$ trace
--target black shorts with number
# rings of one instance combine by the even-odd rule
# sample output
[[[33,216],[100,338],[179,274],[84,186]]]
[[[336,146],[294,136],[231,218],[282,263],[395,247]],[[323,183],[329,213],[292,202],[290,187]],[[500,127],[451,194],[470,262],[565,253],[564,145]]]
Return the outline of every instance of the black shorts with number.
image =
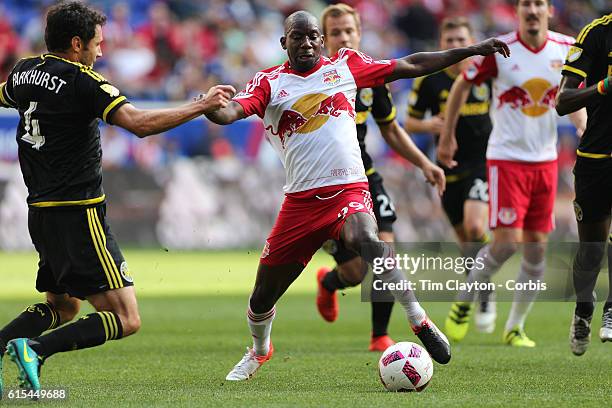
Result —
[[[28,219],[30,235],[39,256],[39,267],[36,284],[36,289],[40,292],[49,292],[57,294],[65,294],[82,299],[90,295],[133,285],[133,281],[125,261],[106,221],[106,205],[102,204],[92,207],[78,207],[30,208]]]
[[[578,157],[574,169],[575,183],[575,195],[574,208],[577,222],[582,223],[593,223],[602,221],[611,216],[612,202],[612,159],[595,159]]]
[[[447,182],[445,191],[442,197],[442,205],[453,227],[463,222],[464,214],[464,203],[468,200],[474,200],[488,203],[488,190],[486,164],[482,163],[483,164],[455,174],[446,175]]]
[[[379,232],[392,232],[392,225],[397,219],[393,203],[384,188],[382,176],[376,171],[368,176],[369,188],[373,202],[374,212],[377,222]],[[324,250],[334,257],[337,264],[341,264],[358,257],[358,254],[346,247],[341,240],[329,240],[323,246]]]
[[[369,188],[373,202],[375,216],[377,221],[379,232],[392,232],[392,225],[397,219],[393,203],[386,191],[383,184],[383,177],[377,172],[375,172],[368,177]]]

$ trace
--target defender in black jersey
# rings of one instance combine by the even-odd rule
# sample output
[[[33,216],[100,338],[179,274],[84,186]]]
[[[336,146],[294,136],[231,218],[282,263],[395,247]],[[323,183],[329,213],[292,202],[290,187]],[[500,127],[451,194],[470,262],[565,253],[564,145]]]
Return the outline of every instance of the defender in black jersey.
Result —
[[[492,128],[489,112],[491,93],[490,83],[485,83],[479,86],[473,86],[456,127],[457,150],[452,157],[457,164],[453,167],[442,164],[446,174],[447,188],[442,199],[444,208],[461,241],[470,242],[479,240],[485,233],[486,217],[488,197],[486,174],[486,151],[488,138]],[[415,80],[409,100],[406,130],[413,132],[423,132],[438,135],[443,131],[443,119],[447,98],[454,82],[465,64],[458,64],[441,71]],[[441,49],[453,48],[456,44],[469,44],[472,38],[472,29],[467,20],[460,18],[453,18],[443,21],[441,28]],[[464,212],[464,208],[472,205],[476,208]],[[424,119],[427,112],[431,114],[431,119]]]
[[[575,311],[570,329],[570,347],[575,356],[584,354],[590,341],[590,325],[594,308],[593,291],[605,252],[610,228],[612,204],[612,23],[612,13],[593,21],[583,28],[569,52],[562,72],[563,76],[557,100],[557,111],[561,116],[586,107],[588,115],[587,126],[579,144],[576,163],[574,168],[576,197],[574,203],[580,243],[573,265],[573,280],[577,299]],[[599,336],[602,341],[612,341],[612,249],[608,246],[608,272],[610,276],[609,294],[605,303]]]
[[[452,168],[444,166],[447,188],[442,197],[442,204],[449,219],[462,241],[468,242],[483,237],[484,227],[481,222],[486,216],[486,205],[488,198],[485,155],[488,139],[492,126],[488,112],[490,104],[490,82],[486,82],[479,86],[473,86],[456,128],[457,150],[452,159],[459,164]],[[408,130],[414,129],[413,123],[417,120],[423,121],[425,112],[429,111],[434,118],[443,116],[446,99],[457,75],[452,68],[415,80],[408,110],[409,119],[406,126]],[[478,206],[484,210],[479,211],[477,220],[464,217],[464,208],[466,200],[471,200],[486,204]]]
[[[442,198],[442,205],[455,231],[464,256],[475,257],[479,249],[487,240],[488,189],[486,173],[486,152],[488,140],[492,127],[489,111],[491,100],[491,84],[489,80],[479,86],[473,85],[468,89],[466,102],[463,106],[457,123],[452,126],[453,133],[446,135],[444,131],[444,119],[448,95],[455,81],[468,62],[466,61],[433,74],[415,80],[409,100],[408,115],[405,126],[408,131],[420,133],[428,133],[439,136],[437,154],[439,163],[445,170],[447,186]],[[468,20],[461,17],[452,17],[444,20],[441,25],[440,44],[442,49],[467,45],[473,42],[473,30]],[[495,304],[482,299],[475,321],[478,329],[485,332],[493,332],[495,322]],[[431,113],[431,118],[425,119],[426,112]]]
[[[214,87],[203,99],[176,108],[161,110],[139,110],[132,106],[122,93],[92,68],[96,58],[101,56],[102,26],[107,19],[103,14],[80,2],[67,2],[51,7],[48,13],[45,37],[48,53],[19,61],[10,73],[6,81],[0,84],[0,106],[17,109],[20,117],[16,138],[18,143],[19,161],[28,193],[30,235],[39,256],[36,290],[46,293],[46,302],[31,306],[0,331],[0,358],[6,349],[19,368],[21,380],[31,389],[40,389],[39,370],[44,359],[58,352],[97,346],[108,340],[124,338],[140,329],[140,320],[130,272],[106,220],[105,194],[102,185],[100,134],[98,128],[98,120],[123,127],[141,137],[156,134],[227,105],[235,90],[229,86]],[[41,336],[43,332],[57,327],[73,319],[79,311],[80,299],[89,301],[98,312],[85,316],[76,322]]]
[[[443,171],[428,160],[418,149],[396,121],[396,110],[390,93],[386,86],[358,89],[355,102],[357,135],[368,182],[379,231],[379,238],[387,242],[394,242],[392,224],[397,219],[392,201],[383,186],[383,179],[374,166],[373,161],[366,149],[367,119],[370,113],[378,125],[384,139],[396,152],[419,167],[431,184],[438,186],[440,192],[444,190]],[[341,240],[329,240],[323,248],[332,255],[337,263],[335,269],[321,268],[317,273],[318,285],[317,306],[323,318],[331,323],[337,318],[338,308],[336,290],[356,285],[362,280],[365,266],[358,254],[347,248]],[[343,47],[358,49],[360,40],[360,25],[358,12],[343,3],[326,7],[321,17],[323,30],[326,40],[326,47],[331,56]],[[387,332],[388,325],[393,305],[393,298],[390,293],[379,293],[372,300],[372,335],[369,347],[370,351],[383,351],[393,343]]]

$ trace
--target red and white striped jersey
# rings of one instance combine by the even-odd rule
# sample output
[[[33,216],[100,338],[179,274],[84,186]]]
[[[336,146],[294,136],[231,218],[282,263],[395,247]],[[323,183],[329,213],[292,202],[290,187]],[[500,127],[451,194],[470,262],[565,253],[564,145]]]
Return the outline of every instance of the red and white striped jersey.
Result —
[[[356,134],[355,115],[355,99],[357,88],[381,86],[395,68],[395,60],[375,60],[359,51],[343,48],[332,58],[322,57],[310,71],[301,73],[291,69],[289,62],[258,72],[242,91],[233,98],[240,104],[248,116],[255,114],[263,119],[266,137],[278,154],[286,170],[286,184],[283,190],[287,193],[297,192],[325,186],[367,181]]]
[[[487,151],[487,158],[493,160],[505,160],[535,162],[541,162],[555,160],[557,156],[556,144],[557,140],[557,114],[554,108],[556,95],[560,84],[563,63],[570,47],[575,42],[572,37],[549,31],[546,42],[538,49],[533,49],[522,40],[517,31],[498,37],[509,45],[511,52],[510,58],[504,58],[499,53],[478,59],[463,75],[466,80],[479,84],[493,77],[493,106],[492,110],[493,130],[490,136]]]

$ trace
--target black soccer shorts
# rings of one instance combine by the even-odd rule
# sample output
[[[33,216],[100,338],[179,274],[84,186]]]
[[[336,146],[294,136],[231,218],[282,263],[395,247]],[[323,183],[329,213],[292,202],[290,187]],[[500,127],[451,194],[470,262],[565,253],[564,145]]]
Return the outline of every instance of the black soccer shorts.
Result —
[[[464,214],[463,213],[465,200],[474,200],[488,203],[488,190],[486,166],[484,162],[481,166],[477,166],[456,174],[446,175],[447,181],[445,192],[442,197],[442,203],[444,210],[453,226],[459,225],[463,223]]]
[[[77,207],[29,208],[28,224],[32,241],[39,255],[38,271],[36,289],[40,292],[49,292],[57,294],[65,294],[82,299],[90,295],[133,285],[133,281],[123,256],[106,221],[106,207],[104,203],[93,207]]]
[[[575,178],[575,196],[574,207],[576,219],[578,223],[596,223],[602,221],[611,216],[612,202],[612,159],[595,159],[578,157],[573,171]]]

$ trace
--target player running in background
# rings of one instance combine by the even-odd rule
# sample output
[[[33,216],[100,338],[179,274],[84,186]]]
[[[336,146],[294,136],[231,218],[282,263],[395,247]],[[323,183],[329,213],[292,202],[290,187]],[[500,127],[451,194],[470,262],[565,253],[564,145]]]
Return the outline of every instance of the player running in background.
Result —
[[[378,238],[391,244],[394,240],[392,225],[396,218],[393,204],[383,185],[383,179],[374,167],[373,161],[366,149],[365,139],[367,131],[366,118],[371,113],[376,122],[384,139],[394,151],[421,169],[426,179],[433,185],[437,185],[440,192],[444,190],[444,175],[442,169],[435,165],[419,150],[396,120],[396,110],[390,93],[385,84],[377,87],[358,89],[355,100],[356,122],[357,137],[373,203],[373,209],[378,227]],[[319,269],[317,276],[318,285],[317,306],[320,313],[325,320],[332,322],[336,320],[338,313],[338,304],[336,290],[357,285],[363,278],[362,274],[367,271],[367,267],[357,253],[347,248],[341,240],[331,240],[325,243],[324,248],[336,259],[337,265],[332,271],[326,267]],[[342,48],[359,49],[361,37],[361,26],[359,13],[348,5],[340,3],[326,7],[322,14],[321,23],[325,40],[325,47],[331,57]],[[379,291],[371,303],[372,334],[369,347],[369,351],[383,351],[394,343],[387,331],[393,305],[392,301],[382,301],[393,297],[386,291]]]
[[[27,200],[29,208],[28,222],[31,239],[39,255],[36,290],[46,293],[46,301],[32,305],[0,330],[0,367],[5,348],[18,367],[21,383],[31,390],[40,390],[40,368],[45,359],[56,353],[97,346],[109,340],[117,340],[135,333],[141,325],[132,279],[126,263],[106,221],[105,197],[102,185],[100,136],[97,119],[122,127],[141,137],[159,133],[226,105],[235,90],[230,86],[213,87],[204,99],[175,108],[159,110],[141,110],[134,107],[118,90],[92,69],[94,62],[101,56],[102,28],[107,19],[103,14],[81,2],[63,2],[50,8],[47,15],[45,37],[48,53],[20,60],[10,73],[6,82],[0,84],[0,106],[17,109],[20,117],[16,138],[20,165],[29,194]],[[80,299],[89,301],[97,311],[83,317],[74,323],[59,327],[75,318],[80,308]]]
[[[461,105],[461,97],[472,84],[480,84],[493,78],[494,124],[487,150],[487,160],[489,191],[489,225],[493,232],[493,240],[479,251],[478,256],[484,263],[483,269],[472,269],[467,282],[488,282],[492,276],[518,249],[519,243],[525,243],[517,284],[542,279],[545,269],[545,252],[548,235],[553,228],[553,213],[557,182],[557,116],[554,110],[555,98],[561,78],[561,67],[573,38],[548,30],[549,20],[553,13],[552,5],[544,0],[517,0],[518,30],[499,38],[509,43],[513,58],[505,60],[489,55],[463,73],[463,80],[455,84],[448,99],[447,120],[451,123],[455,122]],[[535,343],[525,335],[524,325],[527,315],[537,295],[535,290],[517,290],[503,333],[503,343],[520,347],[534,347]],[[452,307],[446,322],[446,334],[458,342],[466,335],[474,292],[459,292],[458,300]],[[582,111],[572,115],[572,120],[580,133],[586,122],[586,113]]]
[[[588,112],[588,122],[577,151],[577,158],[574,170],[576,196],[574,204],[580,242],[579,249],[573,264],[573,281],[577,299],[576,306],[570,329],[570,348],[575,355],[581,355],[585,353],[591,338],[591,321],[594,310],[594,301],[593,292],[605,253],[610,226],[612,203],[612,145],[609,140],[612,134],[612,13],[593,21],[583,28],[569,52],[562,72],[563,76],[557,101],[557,110],[559,114],[564,115],[585,107]],[[612,341],[612,249],[608,247],[609,293],[603,309],[602,325],[599,334],[601,341]],[[585,81],[585,87],[580,90],[580,84]]]
[[[354,100],[358,88],[376,87],[401,78],[414,77],[436,71],[473,55],[501,52],[507,55],[506,44],[494,38],[470,47],[432,53],[419,53],[394,60],[374,60],[358,51],[342,48],[331,60],[322,56],[323,39],[316,18],[306,11],[297,11],[285,19],[285,34],[280,41],[288,56],[286,63],[259,72],[234,99],[229,105],[207,116],[213,122],[226,125],[255,114],[263,119],[267,138],[279,155],[286,169],[285,199],[275,224],[267,240],[261,256],[254,288],[248,304],[247,319],[253,340],[253,345],[227,376],[227,380],[248,380],[272,355],[273,349],[270,337],[276,302],[299,275],[322,244],[330,238],[343,240],[347,247],[360,254],[365,261],[371,264],[377,259],[388,260],[393,254],[391,247],[380,240],[356,133]],[[393,290],[393,296],[404,307],[411,326],[435,361],[444,364],[450,360],[450,347],[447,340],[428,317],[411,290]],[[392,266],[379,275],[383,283],[400,283],[405,275]]]
[[[442,204],[448,218],[456,233],[464,256],[474,258],[480,248],[488,239],[487,233],[488,193],[486,173],[486,150],[488,138],[492,128],[489,112],[491,93],[491,80],[486,81],[479,85],[473,85],[467,89],[464,103],[457,121],[445,132],[443,119],[448,95],[454,81],[469,64],[469,60],[465,60],[444,70],[415,80],[409,100],[408,113],[405,126],[408,131],[419,133],[429,133],[436,136],[440,135],[438,142],[438,162],[443,166],[446,176],[446,189],[442,197]],[[442,21],[440,28],[440,49],[447,49],[474,44],[473,28],[467,19],[462,17],[451,17]],[[476,318],[476,325],[479,330],[491,333],[495,328],[495,302],[481,301],[477,309]],[[431,113],[431,118],[425,119],[426,112]]]

